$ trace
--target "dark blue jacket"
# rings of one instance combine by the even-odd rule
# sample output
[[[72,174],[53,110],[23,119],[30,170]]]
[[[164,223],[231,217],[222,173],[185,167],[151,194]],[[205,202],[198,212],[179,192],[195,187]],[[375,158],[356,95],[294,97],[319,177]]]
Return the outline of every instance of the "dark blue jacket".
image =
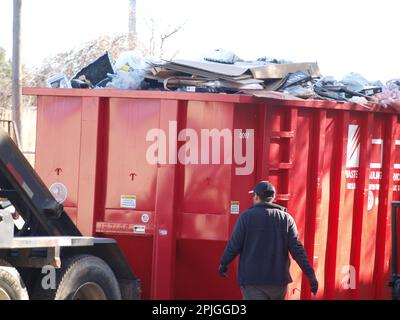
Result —
[[[304,248],[298,237],[298,232],[294,219],[285,211],[286,209],[275,204],[269,203],[262,203],[254,206],[241,214],[236,224],[221,260],[221,265],[226,266],[233,261],[236,256],[240,254],[238,280],[240,285],[272,285],[281,286],[293,282],[289,272],[290,261],[289,253],[298,264],[306,275],[311,279],[316,276],[309,261]]]

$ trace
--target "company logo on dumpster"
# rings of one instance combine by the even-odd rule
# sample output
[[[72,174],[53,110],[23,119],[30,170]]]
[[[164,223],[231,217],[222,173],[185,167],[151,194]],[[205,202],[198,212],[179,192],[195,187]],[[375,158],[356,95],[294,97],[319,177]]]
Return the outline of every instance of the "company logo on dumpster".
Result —
[[[348,131],[348,135],[347,154],[346,167],[349,168],[359,167],[360,144],[360,127],[357,125],[349,125]]]
[[[212,164],[214,165],[225,164],[229,165],[234,164],[238,166],[235,170],[236,175],[250,175],[254,169],[254,129],[249,129],[245,130],[239,129],[232,130],[228,129],[201,129],[200,132],[190,128],[183,129],[178,133],[176,121],[170,121],[169,124],[168,132],[158,128],[149,130],[146,136],[146,142],[153,142],[148,148],[146,154],[146,159],[148,163],[154,165],[177,164],[178,162],[184,165],[205,165]],[[178,150],[178,142],[184,142],[184,143]]]
[[[346,184],[348,190],[355,190],[357,186],[357,181],[359,176],[360,156],[360,126],[352,124],[348,128],[348,138],[346,160]],[[378,197],[374,199],[374,191],[380,191],[380,181],[383,179],[382,172],[384,139],[375,138],[371,140],[371,153],[369,156],[369,162],[370,172],[369,177],[368,209],[371,210],[374,205],[378,205],[379,201]],[[397,184],[400,180],[400,174],[395,172],[392,178],[394,183],[393,191],[400,191],[400,185]],[[394,163],[394,169],[400,169],[400,164]],[[400,141],[396,140],[396,148],[400,147]]]
[[[347,156],[346,165],[347,168],[354,168],[359,167],[360,151],[360,125],[349,125],[348,132]],[[382,169],[383,151],[383,139],[372,139],[372,154],[370,166],[371,169]]]

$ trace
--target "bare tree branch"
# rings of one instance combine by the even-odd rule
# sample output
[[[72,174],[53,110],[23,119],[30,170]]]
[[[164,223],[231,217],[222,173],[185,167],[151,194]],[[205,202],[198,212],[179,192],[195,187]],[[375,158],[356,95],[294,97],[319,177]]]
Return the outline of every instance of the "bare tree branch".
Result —
[[[160,53],[160,58],[162,58],[164,54],[164,48],[165,42],[181,30],[183,29],[187,22],[186,20],[183,24],[179,25],[174,27],[174,29],[163,34],[161,34],[160,39],[160,49],[159,47]]]

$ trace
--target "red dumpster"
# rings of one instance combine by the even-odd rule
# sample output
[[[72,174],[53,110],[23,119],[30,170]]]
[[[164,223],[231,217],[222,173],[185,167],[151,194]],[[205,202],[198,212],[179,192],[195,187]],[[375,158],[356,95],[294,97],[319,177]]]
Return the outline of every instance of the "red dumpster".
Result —
[[[36,169],[43,180],[58,196],[83,234],[112,237],[117,240],[135,272],[141,278],[144,299],[240,299],[240,293],[236,280],[237,265],[232,265],[227,279],[220,278],[217,272],[220,257],[239,214],[252,204],[248,192],[259,180],[269,180],[277,186],[277,202],[287,207],[297,223],[299,231],[320,283],[317,299],[390,299],[391,226],[390,203],[400,198],[400,137],[398,116],[386,109],[369,110],[357,105],[323,101],[291,101],[259,98],[243,95],[181,93],[137,91],[51,89],[24,88],[24,94],[38,96]],[[308,284],[296,264],[292,263],[292,282],[287,299],[311,299]]]

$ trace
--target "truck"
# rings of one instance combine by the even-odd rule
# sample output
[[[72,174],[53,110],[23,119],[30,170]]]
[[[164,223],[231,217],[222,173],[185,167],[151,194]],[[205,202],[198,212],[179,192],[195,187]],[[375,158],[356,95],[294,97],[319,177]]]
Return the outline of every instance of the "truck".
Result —
[[[140,295],[140,283],[128,264],[124,255],[114,240],[83,236],[65,212],[63,207],[52,195],[8,134],[1,129],[0,134],[0,206],[0,300],[26,300],[30,299],[61,300],[103,300],[138,299]]]

